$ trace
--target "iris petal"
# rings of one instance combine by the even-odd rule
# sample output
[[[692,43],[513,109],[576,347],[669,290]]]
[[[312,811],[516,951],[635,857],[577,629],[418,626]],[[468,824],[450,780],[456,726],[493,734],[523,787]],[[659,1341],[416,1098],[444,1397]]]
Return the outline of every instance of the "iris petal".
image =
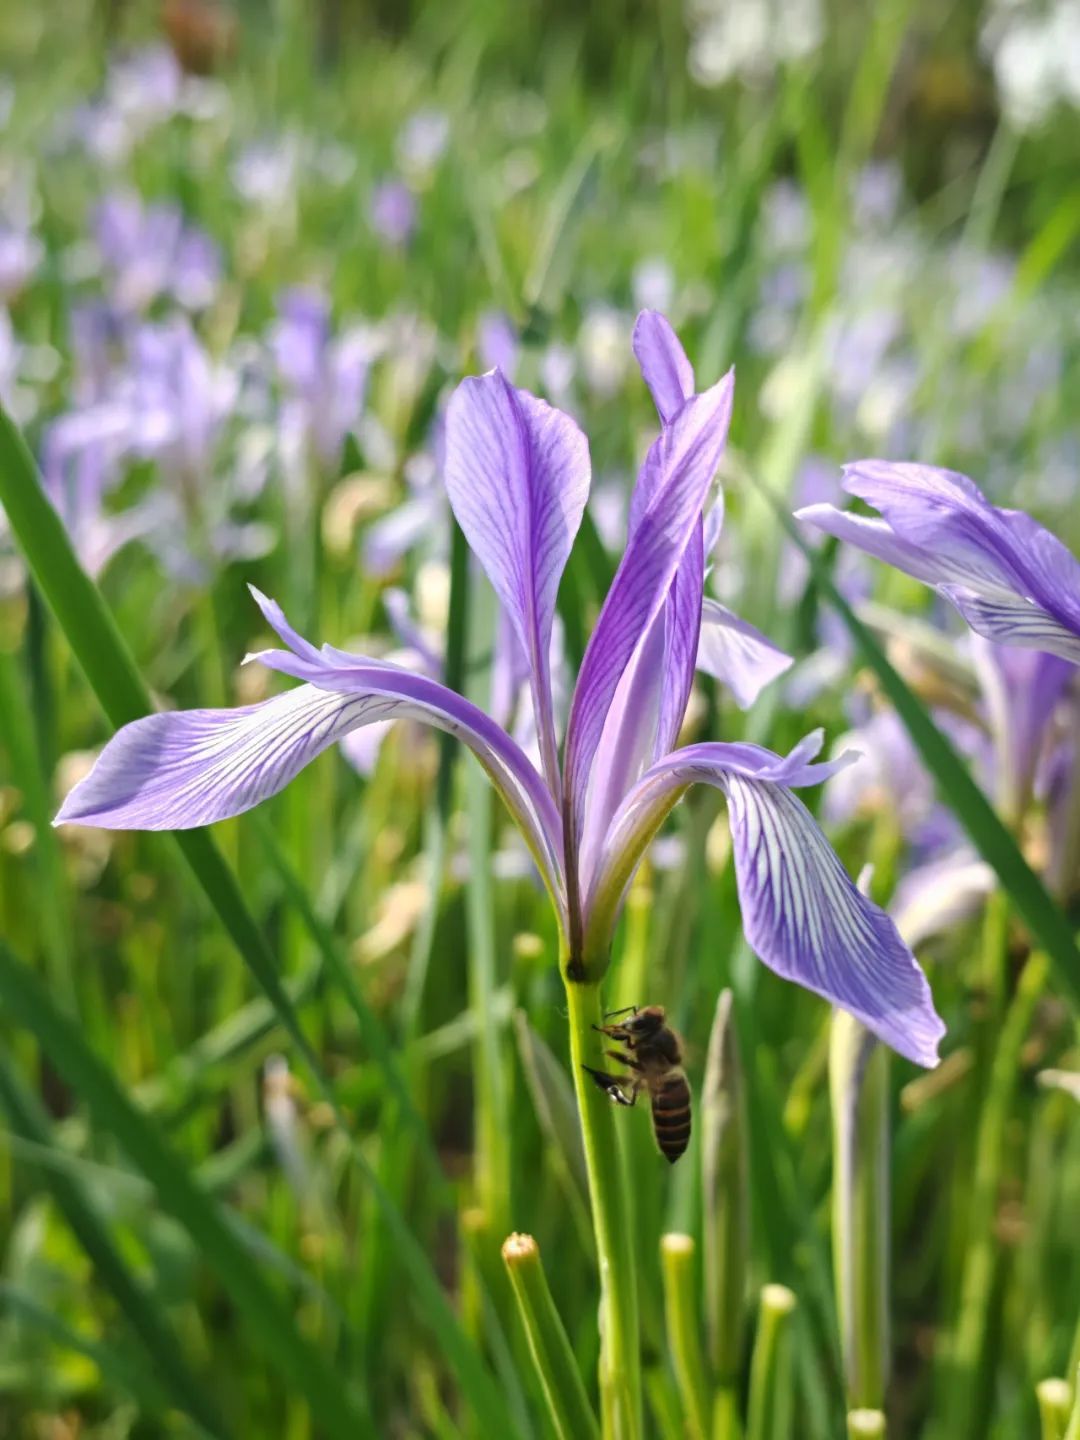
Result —
[[[523,390],[514,389],[497,370],[487,375],[464,380],[454,393],[447,410],[445,480],[453,512],[512,621],[531,664],[533,694],[545,773],[553,794],[559,795],[560,783],[550,679],[550,645],[558,589],[584,510],[590,479],[588,444],[578,426],[566,415]]]
[[[814,505],[797,512],[798,517],[871,553],[935,588],[954,604],[975,631],[996,643],[1043,650],[1080,664],[1080,563],[1057,538],[1022,512],[992,506],[968,477],[929,466],[866,459],[845,468],[845,488],[880,512],[881,520],[847,515],[827,505]]]
[[[469,701],[427,677],[328,647],[318,650],[293,631],[277,604],[255,592],[264,615],[291,649],[264,651],[250,658],[307,683],[263,703],[234,710],[199,710],[147,716],[124,727],[106,744],[92,772],[70,792],[56,822],[78,822],[101,827],[156,830],[192,828],[242,813],[282,789],[303,767],[334,742],[363,725],[404,718],[422,721],[455,735],[471,749],[488,774],[522,832],[562,917],[566,907],[561,876],[561,827],[557,811],[540,775],[505,731]]]
[[[721,789],[726,796],[745,936],[761,960],[777,973],[818,994],[860,1019],[870,1030],[899,1053],[922,1065],[936,1065],[938,1044],[944,1032],[923,973],[888,915],[858,892],[823,833],[790,787],[814,784],[834,773],[840,761],[822,765],[809,763],[820,738],[813,735],[785,759],[753,745],[701,744],[678,751],[653,767],[627,797],[609,829],[598,875],[589,899],[585,954],[608,944],[622,894],[642,853],[670,809],[693,782],[707,783]]]

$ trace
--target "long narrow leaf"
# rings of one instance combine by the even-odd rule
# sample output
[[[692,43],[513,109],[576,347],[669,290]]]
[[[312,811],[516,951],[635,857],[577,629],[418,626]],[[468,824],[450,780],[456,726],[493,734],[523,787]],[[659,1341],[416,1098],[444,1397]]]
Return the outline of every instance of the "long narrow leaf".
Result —
[[[214,1435],[227,1434],[206,1398],[205,1387],[198,1382],[186,1362],[177,1336],[155,1299],[132,1272],[90,1192],[77,1176],[53,1167],[44,1170],[44,1177],[65,1219],[93,1265],[96,1276],[113,1295],[172,1403]],[[51,1150],[49,1122],[36,1099],[22,1084],[0,1050],[0,1100],[17,1135],[41,1147]],[[4,949],[0,961],[7,957]]]
[[[35,975],[0,942],[0,993],[9,1016],[33,1033],[58,1070],[86,1104],[97,1126],[112,1135],[155,1188],[161,1205],[182,1226],[219,1279],[266,1356],[296,1395],[303,1396],[327,1434],[350,1440],[363,1423],[362,1413],[325,1356],[297,1329],[292,1316],[231,1229],[219,1205],[195,1181],[182,1161],[162,1140],[155,1125],[130,1102],[109,1070],[87,1046],[80,1030],[56,1009]]]

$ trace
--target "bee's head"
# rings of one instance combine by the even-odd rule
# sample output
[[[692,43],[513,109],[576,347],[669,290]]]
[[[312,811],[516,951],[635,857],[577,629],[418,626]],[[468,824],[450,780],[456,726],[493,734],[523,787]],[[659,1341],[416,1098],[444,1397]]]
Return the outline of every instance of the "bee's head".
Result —
[[[665,1009],[660,1006],[648,1006],[639,1010],[627,1020],[623,1022],[625,1029],[636,1035],[647,1037],[657,1034],[665,1026]]]

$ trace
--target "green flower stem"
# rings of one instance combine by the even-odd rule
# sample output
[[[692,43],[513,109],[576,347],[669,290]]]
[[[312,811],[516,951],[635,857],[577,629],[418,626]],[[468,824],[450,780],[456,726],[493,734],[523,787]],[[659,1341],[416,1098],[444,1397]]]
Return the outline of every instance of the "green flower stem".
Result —
[[[641,1434],[641,1387],[636,1269],[627,1186],[616,1124],[618,1117],[608,1097],[597,1087],[582,1067],[606,1068],[602,1039],[591,1027],[603,1023],[599,984],[566,980],[573,1077],[581,1122],[601,1285],[600,1308],[600,1393],[604,1440],[638,1440]],[[564,956],[559,967],[565,977],[568,961]]]
[[[882,1411],[870,1409],[857,1409],[849,1412],[847,1416],[847,1440],[886,1440],[886,1417]]]
[[[1043,952],[1032,953],[1021,975],[994,1052],[976,1144],[974,1177],[968,1211],[969,1243],[962,1270],[959,1311],[943,1377],[946,1429],[950,1440],[971,1440],[977,1431],[980,1398],[985,1392],[986,1339],[992,1305],[991,1300],[999,1253],[992,1229],[1004,1156],[1006,1130],[1020,1062],[1020,1052],[1028,1031],[1036,1003],[1045,988],[1050,962]]]
[[[1064,1436],[1064,1440],[1080,1440],[1080,1371],[1074,1371],[1073,1393],[1074,1397],[1072,1412]]]
[[[694,1293],[694,1242],[691,1236],[679,1233],[668,1233],[661,1237],[661,1257],[668,1342],[688,1432],[693,1440],[707,1440],[709,1411],[708,1388],[701,1345],[699,1316]]]
[[[1064,1440],[1069,1422],[1072,1397],[1071,1387],[1065,1380],[1058,1378],[1048,1378],[1038,1383],[1035,1388],[1040,1418],[1040,1440]]]
[[[536,1241],[529,1235],[513,1234],[503,1244],[502,1255],[517,1304],[539,1381],[547,1403],[551,1422],[560,1440],[598,1440],[599,1429],[585,1390],[572,1347],[556,1308],[545,1275]]]
[[[729,989],[719,995],[710,1037],[701,1097],[702,1213],[705,1305],[710,1361],[719,1389],[737,1393],[743,1353],[749,1231],[749,1193],[743,1084],[732,1015],[733,996]],[[737,1406],[724,1405],[719,1410],[737,1417]]]
[[[888,1054],[859,1021],[839,1010],[833,1015],[830,1043],[830,1083],[834,1155],[832,1209],[835,1280],[849,1406],[873,1409],[882,1405],[888,1370],[889,1241]]]
[[[791,1440],[793,1409],[793,1365],[791,1323],[797,1302],[795,1294],[785,1286],[770,1283],[762,1289],[758,1327],[752,1356],[747,1431],[747,1440]]]
[[[743,1433],[740,1415],[738,1385],[722,1383],[715,1388],[713,1399],[712,1428],[712,1440],[742,1440]]]

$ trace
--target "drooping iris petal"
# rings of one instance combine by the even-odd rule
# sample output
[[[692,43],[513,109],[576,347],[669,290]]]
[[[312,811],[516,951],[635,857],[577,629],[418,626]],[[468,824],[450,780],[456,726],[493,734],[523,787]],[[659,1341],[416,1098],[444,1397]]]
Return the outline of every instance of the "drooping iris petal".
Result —
[[[395,701],[384,696],[362,695],[343,696],[303,685],[267,701],[234,709],[200,709],[149,715],[122,728],[105,747],[92,771],[68,794],[55,823],[77,822],[109,829],[169,830],[194,828],[238,815],[277,793],[322,751],[353,729],[391,716]]]
[[[697,668],[726,686],[741,709],[750,709],[765,686],[789,669],[793,662],[792,658],[777,647],[752,625],[715,600],[705,599],[702,606],[700,636],[696,660]]]
[[[840,761],[818,766],[808,762],[821,740],[816,734],[785,759],[753,745],[700,744],[676,752],[654,766],[626,798],[610,827],[588,905],[584,953],[608,944],[624,889],[642,853],[667,813],[691,784],[701,781],[721,789],[727,800],[744,931],[751,946],[768,967],[855,1015],[885,1043],[917,1063],[933,1066],[944,1027],[934,1009],[926,978],[887,914],[860,894],[813,818],[789,787],[814,784],[834,773]]]
[[[702,505],[722,454],[731,412],[733,376],[730,372],[716,386],[688,401],[650,449],[645,465],[652,468],[648,488],[651,498],[634,529],[588,645],[573,696],[567,734],[565,776],[573,828],[569,849],[574,850],[582,821],[589,773],[616,688],[637,646],[663,606],[688,546],[701,524]]]
[[[572,419],[526,392],[513,388],[497,370],[487,375],[463,381],[449,402],[446,420],[445,484],[455,515],[512,620],[531,663],[533,693],[545,773],[554,795],[560,787],[551,693],[549,653],[558,586],[580,523],[588,493],[590,472],[587,440]]]
[[[633,332],[632,347],[663,424],[669,423],[696,389],[694,371],[672,327],[665,317],[656,311],[644,310],[638,315]]]
[[[291,649],[265,651],[249,658],[306,682],[297,689],[256,705],[233,710],[201,710],[152,715],[124,727],[107,743],[91,773],[70,792],[56,823],[76,821],[104,828],[159,829],[191,828],[240,814],[283,788],[308,762],[353,729],[376,722],[406,718],[431,724],[458,737],[471,749],[492,780],[526,839],[559,910],[563,914],[559,817],[541,777],[509,736],[476,706],[431,679],[326,646],[319,650],[298,636],[274,602],[253,591],[266,619]]]
[[[1080,563],[1056,538],[1022,512],[993,507],[966,476],[928,466],[867,460],[845,468],[845,488],[878,510],[882,520],[846,515],[827,505],[814,505],[797,512],[798,517],[863,549],[932,586],[954,604],[974,630],[997,643],[1043,650],[1080,665]]]

